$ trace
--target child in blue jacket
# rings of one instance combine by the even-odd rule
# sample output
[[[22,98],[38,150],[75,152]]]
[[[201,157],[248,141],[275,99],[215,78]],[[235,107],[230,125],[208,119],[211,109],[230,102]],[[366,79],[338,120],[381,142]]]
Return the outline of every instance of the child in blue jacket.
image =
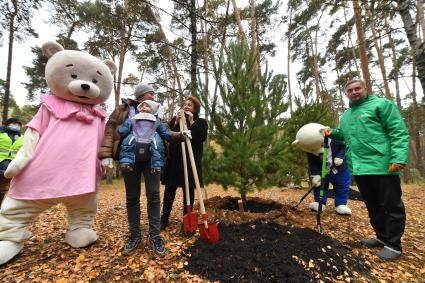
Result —
[[[158,117],[155,116],[159,108],[160,104],[151,100],[146,100],[137,106],[138,112],[137,114],[133,108],[130,109],[129,117],[118,130],[119,133],[122,139],[122,144],[119,157],[119,162],[121,170],[127,172],[132,171],[136,160],[141,161],[146,161],[150,160],[151,166],[151,170],[153,173],[160,174],[165,162],[164,147],[163,139],[170,141],[173,134],[181,135],[178,133],[172,132],[165,127]]]

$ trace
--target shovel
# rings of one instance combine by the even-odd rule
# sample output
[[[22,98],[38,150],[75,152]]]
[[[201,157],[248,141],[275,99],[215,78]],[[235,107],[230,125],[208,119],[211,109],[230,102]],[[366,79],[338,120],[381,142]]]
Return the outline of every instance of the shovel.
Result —
[[[190,139],[186,136],[186,141],[189,153],[189,156],[193,173],[194,180],[198,195],[200,206],[200,210],[202,219],[202,223],[198,225],[199,230],[201,239],[207,243],[212,244],[216,244],[219,240],[219,234],[218,229],[216,223],[208,223],[207,216],[204,205],[202,192],[200,186],[197,170],[195,162],[192,148]],[[185,129],[187,128],[184,113],[183,111],[180,119],[184,121],[183,122]]]
[[[324,187],[325,178],[327,174],[326,164],[327,156],[327,152],[329,147],[328,142],[328,136],[325,136],[324,139],[323,151],[322,156],[322,164],[321,177],[321,181],[319,195],[319,204],[317,213],[316,217],[317,227],[318,233],[322,233],[322,230],[320,221],[320,217],[322,210],[323,203]]]
[[[315,187],[313,185],[303,196],[298,203],[294,206],[293,207],[293,208],[297,208],[302,202],[311,192]]]
[[[183,217],[183,223],[184,233],[187,234],[192,234],[196,232],[198,224],[198,213],[194,211],[192,211],[192,208],[190,202],[189,188],[188,175],[187,167],[186,150],[185,143],[183,142],[182,141],[181,145],[183,161],[184,174],[185,188],[185,195],[186,213]],[[179,122],[180,129],[184,130],[184,123],[182,119],[180,119]],[[182,114],[184,115],[184,111]]]

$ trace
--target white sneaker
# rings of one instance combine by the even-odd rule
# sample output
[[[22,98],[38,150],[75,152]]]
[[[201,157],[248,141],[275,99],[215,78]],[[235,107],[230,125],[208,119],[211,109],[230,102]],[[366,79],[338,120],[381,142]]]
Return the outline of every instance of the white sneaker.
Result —
[[[351,215],[351,209],[346,205],[340,205],[336,207],[336,212],[341,215]]]
[[[312,210],[317,212],[319,209],[319,204],[318,202],[314,202],[310,204],[309,207]],[[325,211],[326,206],[323,203],[322,208],[322,212]]]

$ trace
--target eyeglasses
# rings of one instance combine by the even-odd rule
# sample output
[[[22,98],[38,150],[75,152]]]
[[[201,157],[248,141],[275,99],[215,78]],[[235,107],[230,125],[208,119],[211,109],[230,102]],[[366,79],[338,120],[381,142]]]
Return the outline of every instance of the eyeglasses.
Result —
[[[353,87],[353,88],[346,89],[346,93],[349,94],[353,93],[354,92],[358,92],[362,90],[364,88],[360,86],[357,87]]]

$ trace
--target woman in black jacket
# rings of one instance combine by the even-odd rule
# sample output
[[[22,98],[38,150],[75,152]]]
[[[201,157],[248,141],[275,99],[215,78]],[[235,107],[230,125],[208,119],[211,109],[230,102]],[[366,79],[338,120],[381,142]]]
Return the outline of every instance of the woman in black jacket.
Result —
[[[169,155],[166,162],[165,179],[165,188],[161,221],[161,230],[164,230],[167,226],[169,222],[169,218],[172,208],[177,188],[179,187],[183,188],[183,214],[186,213],[184,182],[183,160],[182,153],[181,144],[177,143],[170,143],[169,148]],[[200,186],[203,187],[202,174],[202,166],[203,144],[207,137],[208,126],[206,120],[199,117],[200,108],[201,106],[199,100],[193,96],[189,96],[184,102],[183,108],[188,128],[191,132],[192,136],[191,142],[197,171],[199,178]],[[188,165],[189,193],[191,206],[193,207],[194,199],[195,182],[193,177],[192,168],[189,161],[189,153],[186,145],[186,157]],[[180,117],[178,113],[169,123],[170,130],[175,131],[180,131],[179,123]]]

